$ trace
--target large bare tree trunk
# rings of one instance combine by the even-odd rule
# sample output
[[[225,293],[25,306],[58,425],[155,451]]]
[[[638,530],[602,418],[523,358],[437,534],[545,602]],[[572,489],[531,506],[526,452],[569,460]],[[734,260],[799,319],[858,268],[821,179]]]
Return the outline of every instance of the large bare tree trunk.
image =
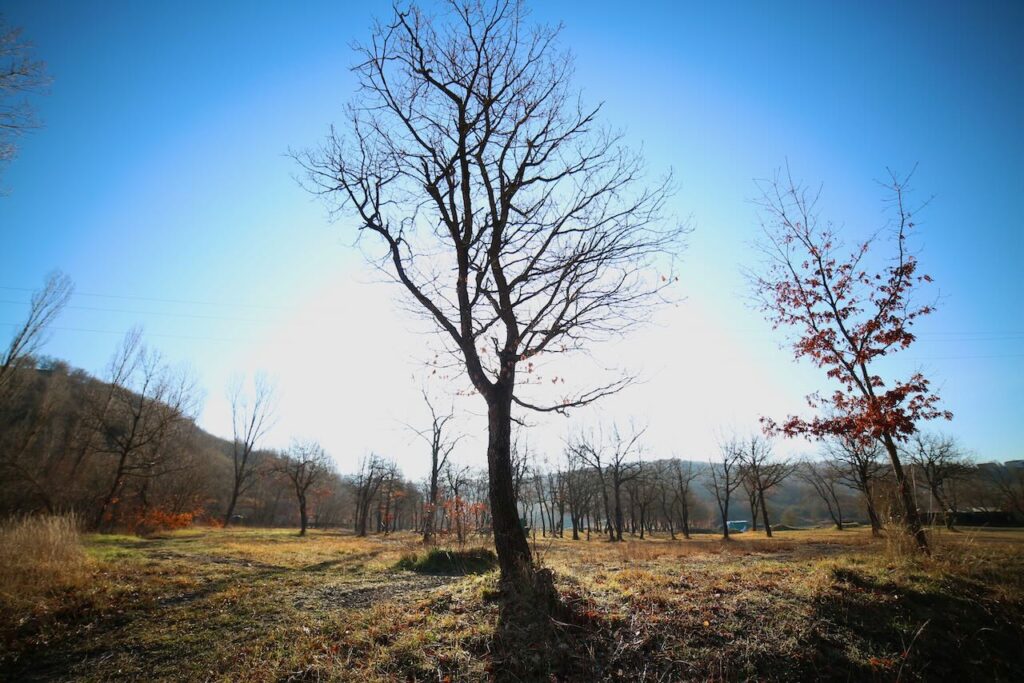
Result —
[[[926,553],[930,551],[925,531],[921,524],[916,505],[914,503],[906,476],[901,463],[895,443],[890,435],[883,434],[882,440],[890,459],[897,484],[897,493],[902,505],[906,527],[912,534],[919,548]]]
[[[945,527],[950,531],[955,531],[954,526],[955,510],[950,508],[947,503],[938,486],[930,485],[930,490],[933,497],[941,510]]]
[[[761,510],[761,514],[766,534],[767,537],[771,538],[773,534],[768,514],[765,498],[762,491],[758,496]]]
[[[99,508],[97,516],[95,520],[95,528],[101,531],[105,531],[113,526],[113,508],[119,492],[124,482],[124,464],[127,456],[121,455],[112,486],[104,498]]]
[[[605,514],[608,536],[609,534],[609,541],[615,541],[614,525],[612,522],[612,516],[607,487],[602,479],[601,483],[603,499],[604,501]]]
[[[755,533],[758,529],[758,492],[756,487],[753,492],[748,494],[748,499],[751,515],[751,530]]]
[[[688,540],[691,538],[690,533],[688,513],[687,506],[684,505],[680,511],[680,528],[684,538]]]
[[[532,561],[530,549],[519,519],[513,487],[511,455],[511,391],[500,386],[488,400],[488,443],[487,456],[489,479],[489,493],[495,546],[503,580],[528,574]]]
[[[236,482],[233,486],[232,492],[224,519],[224,525],[225,527],[229,526],[233,518],[239,495],[239,488]]]
[[[871,483],[867,480],[864,484],[864,493],[867,510],[873,537],[881,537],[881,521],[878,515],[877,508],[875,504],[874,497],[870,489]]]
[[[619,542],[623,542],[623,535],[624,517],[621,502],[621,485],[616,476],[613,482],[614,506],[615,540]]]
[[[438,472],[435,465],[432,469],[430,478],[427,504],[424,506],[423,527],[423,542],[426,546],[432,544],[434,540],[434,531],[436,511],[438,496]]]

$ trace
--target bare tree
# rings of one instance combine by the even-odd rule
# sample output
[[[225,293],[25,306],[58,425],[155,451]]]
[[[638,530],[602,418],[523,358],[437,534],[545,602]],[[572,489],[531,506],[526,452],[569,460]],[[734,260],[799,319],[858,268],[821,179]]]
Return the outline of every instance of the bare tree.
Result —
[[[646,430],[632,426],[628,433],[621,430],[617,425],[613,425],[611,437],[606,439],[602,431],[585,436],[580,434],[569,445],[587,465],[593,468],[600,481],[610,541],[623,541],[622,487],[637,477],[641,473],[640,452],[640,440]]]
[[[641,465],[639,471],[627,486],[630,498],[631,514],[631,535],[638,529],[640,539],[644,540],[647,530],[651,524],[652,510],[657,494],[656,477],[658,472],[651,468]],[[638,516],[634,518],[633,511],[638,510]]]
[[[39,126],[32,107],[24,96],[42,91],[49,83],[44,63],[31,57],[31,45],[23,40],[20,29],[5,26],[0,16],[0,168],[15,156],[17,150],[15,138]]]
[[[469,466],[449,463],[444,472],[449,495],[448,499],[450,526],[454,526],[459,547],[464,546],[466,538],[466,520],[468,505],[464,496],[466,488],[470,481],[471,470]]]
[[[683,462],[673,457],[671,470],[674,477],[676,496],[676,503],[679,516],[680,528],[685,539],[690,539],[690,504],[692,483],[697,479],[698,472],[694,467],[692,461]]]
[[[588,479],[585,468],[586,464],[575,450],[571,448],[565,448],[563,454],[565,465],[564,473],[565,487],[565,501],[568,507],[572,529],[572,540],[580,540],[579,533],[582,527],[583,518],[590,505],[593,494],[593,487]]]
[[[729,540],[729,529],[728,524],[729,508],[732,495],[742,483],[741,468],[741,459],[743,452],[743,444],[734,437],[720,445],[721,461],[709,461],[709,468],[705,481],[705,486],[714,496],[720,513],[723,527],[723,536],[724,540]]]
[[[592,468],[597,479],[597,486],[600,490],[606,526],[610,541],[615,541],[615,527],[612,521],[612,514],[609,493],[609,488],[606,476],[606,463],[604,459],[604,450],[600,445],[600,439],[592,434],[588,435],[579,434],[570,441],[567,446],[574,456],[587,466]]]
[[[739,476],[741,480],[741,485],[747,497],[749,507],[751,515],[751,530],[756,532],[758,528],[757,520],[760,513],[758,508],[759,504],[759,496],[756,482],[756,478],[750,470],[742,464],[739,471]]]
[[[550,499],[549,512],[550,525],[553,533],[557,532],[560,538],[564,538],[564,523],[567,501],[567,490],[566,473],[558,467],[547,471],[547,487]]]
[[[752,500],[751,509],[755,519],[754,530],[756,530],[756,518],[759,506],[767,537],[773,537],[766,500],[766,494],[793,473],[793,466],[787,459],[773,460],[771,443],[766,439],[757,435],[751,435],[742,445],[739,457],[740,470],[739,475]]]
[[[387,535],[391,532],[397,507],[396,503],[400,495],[399,487],[401,483],[401,475],[397,465],[393,460],[388,460],[383,471],[381,496],[377,508],[377,531]]]
[[[873,535],[877,537],[881,534],[881,521],[878,512],[873,490],[877,481],[884,477],[886,468],[881,460],[882,452],[880,444],[876,442],[866,442],[857,438],[836,438],[825,443],[824,450],[826,456],[839,473],[839,480],[849,488],[859,491],[863,496]]]
[[[952,437],[919,433],[913,435],[903,450],[910,463],[920,471],[931,495],[940,508],[945,526],[953,531],[957,506],[955,491],[956,482],[965,478],[973,471],[973,466],[956,442]]]
[[[0,479],[10,490],[17,490],[22,501],[34,501],[50,513],[55,511],[63,477],[65,473],[61,465],[67,453],[74,447],[75,439],[81,428],[82,419],[72,406],[67,375],[57,372],[43,373],[29,372],[27,362],[16,382],[17,390],[9,392],[0,404]]]
[[[449,409],[446,413],[438,413],[425,389],[422,394],[431,415],[431,427],[427,430],[415,430],[415,432],[429,444],[431,455],[431,468],[428,482],[427,499],[424,506],[423,529],[423,544],[433,544],[438,503],[439,479],[441,472],[445,469],[448,459],[461,437],[457,436],[453,438],[450,432],[450,424],[454,419],[454,408]]]
[[[111,363],[111,379],[116,378],[117,384],[112,383],[112,404],[108,409],[102,427],[100,452],[113,456],[115,463],[111,484],[98,509],[95,527],[108,528],[116,522],[118,502],[122,499],[122,492],[129,478],[152,478],[166,468],[169,453],[165,448],[165,443],[173,429],[191,425],[196,405],[196,387],[188,372],[176,372],[163,362],[159,354],[143,345],[138,330],[131,330]],[[123,369],[129,370],[121,376],[117,374]]]
[[[128,331],[107,367],[105,384],[90,388],[85,402],[84,417],[81,424],[82,435],[77,448],[69,476],[73,479],[86,461],[101,448],[98,444],[119,388],[126,385],[135,368],[138,357],[138,347],[142,344],[141,329],[136,327]]]
[[[1007,465],[1002,463],[990,463],[984,469],[984,475],[982,479],[997,495],[997,501],[1004,510],[1020,520],[1024,519],[1024,467]]]
[[[0,402],[7,400],[14,389],[16,373],[38,350],[46,340],[49,327],[67,304],[73,292],[73,284],[68,276],[59,271],[54,271],[48,275],[43,287],[32,294],[28,316],[16,330],[3,354],[0,358]],[[2,117],[0,117],[0,130],[2,130]]]
[[[553,469],[549,461],[545,457],[542,462],[534,461],[531,479],[536,497],[535,502],[540,514],[542,530],[542,535],[547,536],[549,530],[552,537],[561,535],[561,521],[564,517],[565,497],[563,472],[557,468]]]
[[[511,449],[511,457],[513,492],[517,507],[517,514],[519,514],[519,506],[525,505],[523,484],[527,477],[530,468],[529,464],[532,457],[532,452],[528,440],[522,436],[521,430],[516,430],[512,438]]]
[[[539,514],[541,521],[542,536],[547,537],[548,522],[550,518],[549,515],[544,473],[541,467],[535,462],[531,469],[532,475],[530,477],[533,485],[535,498],[534,503],[539,509]],[[552,536],[555,532],[552,528]]]
[[[517,0],[448,4],[444,15],[431,19],[415,5],[396,11],[390,22],[376,25],[369,43],[359,48],[360,97],[348,110],[348,136],[332,134],[321,151],[298,156],[316,190],[357,216],[361,232],[373,235],[384,249],[380,264],[409,294],[414,306],[436,325],[448,350],[487,405],[489,493],[496,550],[504,582],[526,577],[532,557],[517,515],[510,450],[513,404],[531,410],[564,412],[620,390],[631,380],[625,375],[547,401],[521,396],[521,365],[528,379],[538,356],[576,351],[645,320],[673,277],[661,260],[677,249],[683,228],[661,221],[670,181],[644,185],[642,159],[598,125],[599,107],[585,109],[571,89],[571,59],[557,48],[558,29],[528,26],[524,5]]]
[[[312,440],[294,442],[288,452],[283,455],[274,470],[287,478],[296,496],[300,515],[300,537],[306,534],[308,523],[308,500],[310,489],[320,484],[330,471],[330,459],[320,444]]]
[[[630,432],[623,432],[617,425],[613,425],[611,439],[608,450],[608,463],[607,467],[613,496],[614,508],[614,517],[616,540],[621,542],[623,538],[623,515],[621,495],[623,486],[635,480],[642,475],[643,467],[641,459],[642,449],[640,441],[647,428],[639,429],[634,425],[630,425]]]
[[[47,509],[52,508],[52,500],[40,476],[39,468],[25,457],[49,421],[53,419],[52,410],[53,396],[49,390],[37,410],[14,409],[14,404],[20,390],[31,384],[33,373],[24,372],[36,363],[34,355],[45,342],[50,325],[70,299],[73,289],[72,281],[65,275],[56,271],[49,274],[42,288],[32,294],[27,318],[15,331],[7,347],[0,355],[0,407],[7,408],[0,416],[0,433],[7,437],[6,443],[0,444],[0,469],[4,470],[6,476],[13,476],[30,487]]]
[[[653,464],[654,470],[652,474],[653,488],[660,506],[662,519],[668,529],[671,540],[676,540],[675,525],[674,521],[675,513],[678,508],[678,493],[675,488],[674,482],[673,461],[659,461]]]
[[[233,466],[232,489],[224,520],[225,527],[230,524],[239,500],[251,486],[257,473],[256,462],[257,445],[271,426],[275,407],[275,388],[266,375],[259,373],[254,377],[251,395],[245,391],[243,378],[239,376],[234,378],[229,385],[228,395],[231,406],[233,430],[232,462]]]
[[[841,480],[841,472],[830,462],[817,463],[806,461],[798,465],[795,472],[800,479],[811,486],[814,491],[824,502],[830,517],[838,530],[844,530],[842,510],[837,488]]]
[[[386,477],[390,464],[378,455],[372,454],[361,460],[359,468],[353,482],[356,490],[354,528],[356,535],[362,537],[367,535],[369,516],[371,505]]]

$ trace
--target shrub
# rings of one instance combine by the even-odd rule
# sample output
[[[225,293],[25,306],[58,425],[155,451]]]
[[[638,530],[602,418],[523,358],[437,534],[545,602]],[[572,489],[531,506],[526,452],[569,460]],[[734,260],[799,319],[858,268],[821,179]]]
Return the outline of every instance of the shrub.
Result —
[[[73,514],[31,516],[11,519],[0,525],[0,600],[11,606],[27,606],[45,597],[84,585],[90,575],[90,561],[84,551],[79,530],[79,522]]]
[[[134,523],[134,531],[137,535],[145,537],[163,531],[168,531],[185,528],[192,526],[198,513],[196,512],[170,513],[158,508],[151,508],[143,514],[139,514]]]
[[[468,549],[455,551],[432,548],[424,554],[410,553],[403,556],[395,566],[399,569],[428,574],[481,574],[492,570],[497,564],[497,557],[493,551],[483,548]]]

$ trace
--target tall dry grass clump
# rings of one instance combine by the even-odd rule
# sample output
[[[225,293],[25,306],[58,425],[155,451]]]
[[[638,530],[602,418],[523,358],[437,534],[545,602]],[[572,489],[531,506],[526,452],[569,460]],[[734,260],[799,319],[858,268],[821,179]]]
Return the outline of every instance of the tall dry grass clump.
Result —
[[[30,516],[10,519],[0,525],[0,601],[11,607],[22,607],[30,605],[48,596],[84,585],[90,574],[90,561],[83,548],[78,519],[73,514]]]
[[[891,563],[918,565],[930,558],[922,556],[916,539],[904,524],[895,521],[883,524],[885,544],[884,555]],[[934,535],[926,529],[930,543],[934,541]]]

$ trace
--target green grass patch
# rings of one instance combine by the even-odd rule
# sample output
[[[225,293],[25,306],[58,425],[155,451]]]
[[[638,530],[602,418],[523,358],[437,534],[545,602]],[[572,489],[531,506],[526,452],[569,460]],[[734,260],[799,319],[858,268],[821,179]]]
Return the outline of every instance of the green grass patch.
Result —
[[[488,549],[480,548],[461,550],[448,550],[437,548],[433,548],[424,553],[410,553],[403,556],[395,565],[398,569],[427,574],[482,574],[493,570],[497,565],[497,558],[494,552]]]
[[[142,550],[147,544],[147,540],[136,536],[116,534],[87,534],[83,538],[87,554],[94,559],[104,561],[110,561],[135,558],[140,559],[146,557]]]

